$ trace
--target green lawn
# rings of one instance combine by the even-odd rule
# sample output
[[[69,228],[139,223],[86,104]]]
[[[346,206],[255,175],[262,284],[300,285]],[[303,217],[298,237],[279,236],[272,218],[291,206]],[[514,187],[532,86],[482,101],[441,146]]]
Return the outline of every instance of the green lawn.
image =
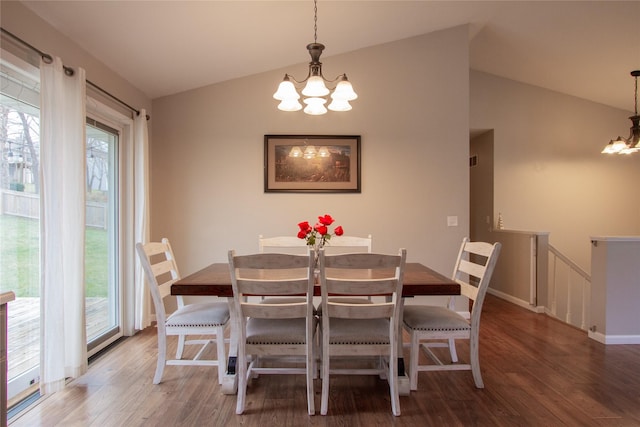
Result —
[[[31,219],[6,215],[0,215],[0,292],[14,291],[17,297],[35,297],[39,296],[40,281],[39,276],[39,221]],[[86,297],[107,297],[108,275],[108,255],[107,250],[108,236],[106,230],[86,228],[86,254],[85,261]]]

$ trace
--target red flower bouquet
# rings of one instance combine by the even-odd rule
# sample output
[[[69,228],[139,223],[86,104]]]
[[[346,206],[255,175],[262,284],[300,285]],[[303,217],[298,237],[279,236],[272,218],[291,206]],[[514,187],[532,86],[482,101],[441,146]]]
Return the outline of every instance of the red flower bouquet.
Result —
[[[342,226],[335,227],[333,234],[330,233],[329,228],[334,222],[334,220],[330,215],[326,214],[323,216],[319,216],[318,221],[313,227],[306,221],[299,223],[299,229],[297,237],[301,239],[305,239],[308,246],[312,247],[316,252],[326,244],[331,239],[332,235],[340,236],[343,235],[343,230]]]

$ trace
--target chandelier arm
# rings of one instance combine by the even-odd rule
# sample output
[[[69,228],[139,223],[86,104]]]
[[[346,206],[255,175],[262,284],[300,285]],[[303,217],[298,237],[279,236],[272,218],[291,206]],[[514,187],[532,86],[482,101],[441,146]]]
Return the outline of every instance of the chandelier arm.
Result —
[[[331,84],[337,82],[343,78],[344,74],[339,75],[335,78],[331,80],[326,78],[322,73],[320,70],[320,74],[318,76],[322,78],[326,83]],[[289,74],[286,74],[288,78],[293,81],[297,84],[301,84],[306,83],[309,78],[311,77],[311,73],[309,72],[307,76],[303,80],[299,80],[295,79],[295,77]],[[331,87],[332,86],[328,86],[326,87],[330,90],[334,90],[337,86],[338,85]]]
[[[343,73],[343,74],[338,75],[337,77],[332,80],[328,79],[321,75],[325,82],[330,83],[334,83],[346,78],[346,74]]]
[[[311,76],[311,72],[309,72],[307,76],[303,79],[299,81],[293,75],[287,74],[286,75],[289,79],[294,81],[294,82],[298,84],[302,84],[306,82]]]

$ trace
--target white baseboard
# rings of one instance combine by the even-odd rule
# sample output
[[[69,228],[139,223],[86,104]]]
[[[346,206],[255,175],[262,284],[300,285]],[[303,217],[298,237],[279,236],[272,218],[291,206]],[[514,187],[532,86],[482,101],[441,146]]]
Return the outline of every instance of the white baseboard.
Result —
[[[540,306],[533,306],[526,301],[520,299],[489,287],[487,290],[487,292],[493,295],[510,302],[514,304],[527,309],[534,312],[539,313],[544,313],[544,307]]]
[[[634,344],[640,344],[640,335],[607,335],[597,332],[588,331],[588,337],[596,341],[606,345]]]

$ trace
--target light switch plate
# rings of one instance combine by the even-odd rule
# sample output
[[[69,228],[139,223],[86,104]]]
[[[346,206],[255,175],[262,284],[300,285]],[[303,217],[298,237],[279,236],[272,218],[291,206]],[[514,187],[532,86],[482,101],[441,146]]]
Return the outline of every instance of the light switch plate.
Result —
[[[458,216],[447,216],[447,226],[451,227],[458,226]]]

